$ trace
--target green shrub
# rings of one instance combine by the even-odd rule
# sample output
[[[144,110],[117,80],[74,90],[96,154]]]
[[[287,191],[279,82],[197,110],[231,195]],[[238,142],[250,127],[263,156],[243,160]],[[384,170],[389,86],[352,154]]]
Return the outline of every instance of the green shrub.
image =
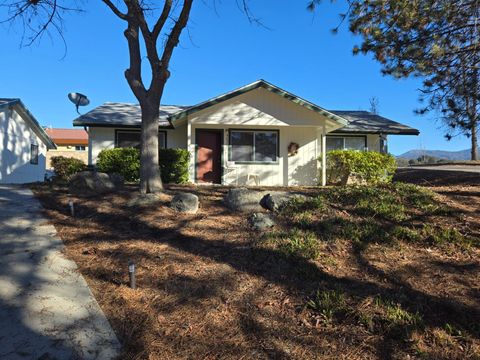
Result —
[[[54,170],[57,177],[62,180],[68,180],[77,173],[86,169],[86,165],[83,161],[79,159],[62,156],[53,156],[51,159],[51,164]]]
[[[349,177],[355,177],[358,181],[370,184],[374,184],[384,182],[390,182],[396,170],[396,165],[394,157],[389,154],[385,154],[371,151],[367,152],[363,152],[355,150],[332,150],[327,153],[327,172],[329,183],[345,183]]]
[[[126,181],[133,182],[139,181],[140,161],[140,150],[133,148],[117,148],[102,150],[99,155],[97,162],[97,167],[100,171],[110,173],[117,173],[123,176]],[[159,159],[162,181],[165,183],[187,183],[189,179],[188,170],[190,155],[187,149],[161,149],[159,152]]]
[[[99,153],[96,165],[99,171],[109,173],[116,173],[122,175],[127,182],[136,182],[139,180],[140,160],[140,151],[135,148],[116,148],[114,149],[107,149],[103,150]]]
[[[188,150],[184,149],[161,149],[159,154],[160,156],[160,165],[162,181],[165,183],[170,183],[181,184],[189,182],[189,166],[190,154]]]

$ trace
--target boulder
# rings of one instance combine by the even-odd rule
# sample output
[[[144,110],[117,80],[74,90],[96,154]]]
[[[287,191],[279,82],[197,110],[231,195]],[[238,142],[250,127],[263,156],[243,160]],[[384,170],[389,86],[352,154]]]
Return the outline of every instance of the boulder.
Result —
[[[263,207],[259,204],[261,200],[265,194],[265,192],[243,188],[235,188],[229,190],[225,196],[224,201],[227,208],[233,211],[248,212],[261,211]]]
[[[123,186],[123,178],[117,174],[110,174],[93,171],[83,171],[74,175],[69,182],[69,192],[74,195],[79,196],[87,197],[99,195],[115,191]]]
[[[287,202],[292,200],[295,198],[305,199],[305,195],[301,194],[286,192],[272,192],[267,194],[262,198],[260,203],[265,209],[276,212],[282,208]]]
[[[130,199],[127,203],[127,206],[132,207],[145,206],[149,206],[157,204],[162,202],[162,198],[159,194],[153,193],[148,193],[146,194],[137,194]]]
[[[177,193],[173,198],[169,206],[176,211],[179,212],[194,214],[198,211],[199,205],[199,201],[198,196],[190,193]]]
[[[269,229],[275,226],[275,222],[274,221],[270,215],[265,213],[252,213],[248,218],[248,222],[249,224],[254,230],[259,231],[264,231]]]

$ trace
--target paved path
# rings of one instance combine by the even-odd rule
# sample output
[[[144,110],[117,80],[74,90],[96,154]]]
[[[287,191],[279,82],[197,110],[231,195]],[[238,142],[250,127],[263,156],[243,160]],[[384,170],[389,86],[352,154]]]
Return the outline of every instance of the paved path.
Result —
[[[435,165],[429,166],[427,165],[407,167],[401,167],[404,169],[418,169],[429,170],[446,171],[450,171],[467,172],[480,173],[480,165],[459,165],[451,164],[449,165]]]
[[[93,296],[84,279],[78,272],[75,263],[65,258],[61,253],[62,243],[55,235],[55,228],[47,223],[41,212],[41,206],[30,190],[11,186],[0,186],[0,359],[5,360],[15,359],[29,360],[112,359],[119,353],[120,345],[107,320]]]

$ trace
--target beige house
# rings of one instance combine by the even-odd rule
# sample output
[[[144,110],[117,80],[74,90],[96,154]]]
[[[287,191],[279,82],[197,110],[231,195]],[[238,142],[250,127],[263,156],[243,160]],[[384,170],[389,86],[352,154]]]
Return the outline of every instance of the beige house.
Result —
[[[334,111],[325,109],[262,80],[253,83],[193,106],[161,106],[159,124],[159,146],[171,148],[186,148],[191,152],[190,178],[193,183],[215,183],[227,185],[295,186],[326,184],[326,151],[333,149],[344,148],[365,151],[386,151],[386,140],[388,134],[407,135],[418,135],[418,130],[365,111]],[[100,151],[106,148],[140,146],[140,109],[138,105],[119,103],[106,103],[74,120],[73,125],[88,128],[89,136],[89,164],[94,165]]]
[[[51,168],[51,158],[55,156],[61,156],[79,159],[86,163],[88,160],[88,133],[83,129],[75,129],[53,128],[45,128],[46,133],[47,133],[56,145],[56,149],[49,150],[47,153],[47,168]]]

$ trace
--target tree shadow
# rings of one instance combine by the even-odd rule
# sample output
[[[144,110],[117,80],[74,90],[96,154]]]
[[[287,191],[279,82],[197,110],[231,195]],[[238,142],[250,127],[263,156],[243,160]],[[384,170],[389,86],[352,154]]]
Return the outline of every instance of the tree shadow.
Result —
[[[166,244],[170,247],[184,253],[219,264],[226,264],[238,273],[244,273],[282,287],[289,292],[306,296],[319,288],[332,290],[341,288],[348,296],[360,302],[364,299],[382,294],[386,298],[393,299],[405,309],[413,313],[417,311],[421,313],[426,328],[437,328],[449,323],[476,339],[480,339],[480,331],[477,325],[480,321],[480,309],[454,300],[426,293],[414,288],[409,284],[373,266],[368,260],[360,247],[355,250],[354,256],[361,269],[379,281],[335,276],[324,271],[312,262],[300,257],[289,256],[277,250],[253,246],[238,246],[226,240],[218,241],[207,240],[201,236],[188,235],[183,230],[188,224],[189,220],[185,219],[173,227],[161,228],[152,225],[143,220],[132,208],[124,207],[117,208],[114,214],[106,212],[99,213],[96,207],[79,202],[76,206],[78,218],[65,220],[65,226],[79,226],[83,220],[95,223],[103,237],[94,240],[87,235],[69,241],[73,244],[78,243],[95,245],[99,240],[117,244],[117,252],[111,255],[121,267],[133,253],[122,246],[123,240],[118,235],[125,228],[133,228],[136,232],[138,239],[155,244]],[[195,279],[187,277],[172,279],[188,285],[180,291],[173,286],[165,289],[180,298],[185,292],[190,295],[184,301],[194,301],[219,296],[226,281],[215,281],[215,275],[211,278]],[[251,312],[239,315],[240,326],[245,336],[260,335],[266,331]],[[392,358],[401,339],[397,338],[398,332],[390,332],[377,346],[377,353],[379,357],[387,359]],[[118,275],[104,272],[90,272],[87,276],[118,286]],[[272,358],[289,358],[285,351],[273,345],[262,354]],[[133,254],[137,260],[148,258],[155,262],[155,255],[137,249]],[[49,210],[62,211],[59,207],[61,201],[59,197],[54,203],[43,198],[43,202]],[[156,286],[163,285],[152,279],[145,279],[146,284],[151,282]]]

